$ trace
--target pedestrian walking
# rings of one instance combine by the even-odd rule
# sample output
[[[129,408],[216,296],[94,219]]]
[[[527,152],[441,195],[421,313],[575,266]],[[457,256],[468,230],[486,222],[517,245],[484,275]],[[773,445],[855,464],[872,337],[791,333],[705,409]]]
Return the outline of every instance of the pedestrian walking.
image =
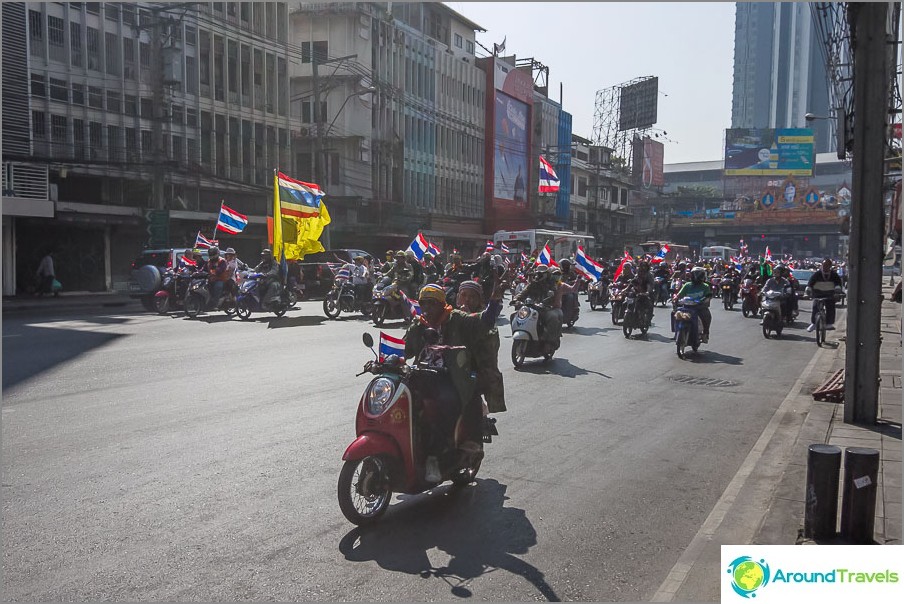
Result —
[[[53,257],[53,250],[48,250],[40,262],[36,271],[36,275],[38,283],[37,295],[42,297],[44,293],[54,293],[55,296],[59,293],[53,291],[53,286],[55,279],[55,273]]]

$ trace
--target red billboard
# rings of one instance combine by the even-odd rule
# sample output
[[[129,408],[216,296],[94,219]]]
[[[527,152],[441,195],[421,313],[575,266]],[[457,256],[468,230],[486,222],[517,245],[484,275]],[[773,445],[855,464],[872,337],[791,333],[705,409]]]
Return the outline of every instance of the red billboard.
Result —
[[[647,137],[642,138],[634,138],[632,151],[633,157],[632,174],[639,179],[639,183],[643,188],[660,187],[664,186],[664,145],[660,142]]]

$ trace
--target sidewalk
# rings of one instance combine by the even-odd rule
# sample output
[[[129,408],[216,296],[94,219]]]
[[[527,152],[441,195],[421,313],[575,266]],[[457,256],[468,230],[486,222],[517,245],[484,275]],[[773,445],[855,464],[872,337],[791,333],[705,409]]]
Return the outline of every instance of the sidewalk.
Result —
[[[67,310],[81,308],[96,308],[141,309],[140,300],[131,298],[127,295],[120,292],[61,292],[59,296],[47,296],[39,297],[28,295],[2,297],[2,313],[7,313],[33,311],[48,311]]]

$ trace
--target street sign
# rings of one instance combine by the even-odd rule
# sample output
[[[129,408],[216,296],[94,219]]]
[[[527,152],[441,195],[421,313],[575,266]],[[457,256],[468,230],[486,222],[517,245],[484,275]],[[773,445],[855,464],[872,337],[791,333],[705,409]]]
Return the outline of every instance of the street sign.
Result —
[[[168,247],[169,243],[169,210],[149,210],[146,215],[148,222],[147,231],[149,236],[148,240],[148,244],[150,248],[161,247]]]

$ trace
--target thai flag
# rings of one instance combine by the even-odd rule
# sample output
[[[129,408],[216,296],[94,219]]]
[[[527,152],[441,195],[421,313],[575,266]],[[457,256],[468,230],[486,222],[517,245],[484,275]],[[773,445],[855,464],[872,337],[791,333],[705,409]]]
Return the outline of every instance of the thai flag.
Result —
[[[560,183],[558,176],[550,163],[542,156],[539,157],[540,165],[539,186],[538,191],[541,193],[555,193],[559,191]]]
[[[384,362],[387,357],[391,355],[396,355],[402,358],[405,358],[405,343],[404,339],[394,337],[381,331],[380,333],[379,350],[379,354],[378,359],[380,363]]]
[[[214,239],[208,239],[202,235],[200,231],[199,231],[196,238],[195,247],[202,249],[208,249],[213,246],[218,246],[218,240]]]
[[[493,241],[489,240],[486,243],[486,247],[485,252],[490,252],[494,251],[495,247]]]
[[[431,242],[428,245],[428,250],[426,250],[434,256],[434,257],[438,256],[441,252],[440,248],[435,244],[435,243]]]
[[[668,245],[663,245],[659,251],[657,252],[656,256],[651,259],[651,263],[658,263],[663,262],[670,249]]]
[[[548,244],[546,244],[541,252],[538,257],[535,264],[537,265],[558,266],[557,262],[552,258],[552,254],[548,247]]]
[[[507,245],[503,242],[500,243],[500,248],[503,253],[509,253],[510,251]]]
[[[766,260],[771,262],[773,260],[771,252],[768,245],[767,244],[765,251],[765,258]]]
[[[417,300],[414,300],[408,297],[404,292],[400,292],[402,297],[403,301],[407,304],[410,315],[415,318],[421,315],[421,309]]]
[[[622,272],[624,267],[625,263],[629,261],[633,261],[633,259],[629,253],[625,250],[624,256],[620,264],[616,270],[613,276],[613,281],[618,279]]]
[[[179,262],[185,266],[193,267],[197,267],[197,262],[191,259],[187,256],[183,255],[182,257],[181,255]]]
[[[521,252],[521,255],[522,263],[527,264],[529,261],[529,257],[525,252]]]
[[[217,225],[217,229],[221,230],[230,234],[237,234],[243,231],[248,224],[248,220],[247,216],[239,213],[221,203],[221,209]]]
[[[582,246],[579,246],[576,253],[575,262],[576,269],[587,276],[595,282],[601,278],[603,270],[602,266],[586,255]]]
[[[423,234],[419,232],[410,245],[408,249],[413,252],[418,261],[422,260],[424,253],[428,251],[429,247],[429,244]]]

